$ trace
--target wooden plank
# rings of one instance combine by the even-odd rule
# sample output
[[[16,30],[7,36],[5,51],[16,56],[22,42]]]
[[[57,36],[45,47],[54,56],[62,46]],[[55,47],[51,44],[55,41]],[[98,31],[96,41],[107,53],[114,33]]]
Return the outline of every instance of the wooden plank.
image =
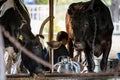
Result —
[[[61,74],[59,73],[60,74],[56,73],[52,73],[54,74],[48,73],[46,73],[45,76],[48,77],[113,77],[117,76],[120,77],[120,72],[100,72],[98,73],[87,73],[73,74],[63,74],[65,73]]]
[[[31,77],[28,75],[23,74],[15,75],[8,75],[6,76],[8,80],[9,79],[20,79],[24,80],[31,79],[29,80],[33,79],[37,80],[35,79],[48,79],[52,80],[50,79],[61,78],[120,78],[120,72],[100,72],[98,73],[87,73],[73,74],[65,74],[55,73],[51,73],[39,74],[32,77]]]

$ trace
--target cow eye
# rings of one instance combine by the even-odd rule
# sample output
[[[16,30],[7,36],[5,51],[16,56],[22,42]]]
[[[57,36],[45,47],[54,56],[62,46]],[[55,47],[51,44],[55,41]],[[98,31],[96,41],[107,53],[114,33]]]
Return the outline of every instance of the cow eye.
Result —
[[[84,26],[87,27],[89,26],[89,23],[87,21]]]
[[[33,46],[33,48],[37,49],[38,48],[40,47],[38,46]]]

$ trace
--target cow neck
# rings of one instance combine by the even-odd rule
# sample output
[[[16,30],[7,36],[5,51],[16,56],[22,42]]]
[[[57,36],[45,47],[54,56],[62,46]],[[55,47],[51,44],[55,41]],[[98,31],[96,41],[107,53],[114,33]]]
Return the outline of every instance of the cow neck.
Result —
[[[20,25],[19,29],[23,29],[22,28],[26,23],[27,25],[27,22],[20,11],[19,10],[16,3],[14,2],[15,4],[15,8],[19,14],[22,19],[21,21],[21,25]]]
[[[26,23],[27,25],[27,22],[25,18],[24,18],[17,5],[14,0],[15,9],[18,13],[22,19],[21,22],[20,27],[18,27],[17,39],[18,38],[19,38],[21,34],[21,30]]]
[[[92,44],[92,52],[94,55],[95,47],[95,42],[97,31],[97,25],[96,18],[97,17],[93,16],[94,24],[94,32]]]

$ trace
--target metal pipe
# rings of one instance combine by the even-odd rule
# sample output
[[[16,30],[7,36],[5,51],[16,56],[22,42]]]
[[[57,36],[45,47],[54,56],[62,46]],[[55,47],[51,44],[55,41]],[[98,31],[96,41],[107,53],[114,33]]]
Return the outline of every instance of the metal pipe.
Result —
[[[53,28],[54,30],[53,25],[53,21],[54,15],[53,17],[54,13],[53,15],[54,7],[54,1],[53,0],[49,0],[49,20],[50,18],[49,27],[49,34],[48,39],[49,37],[49,42],[53,40],[53,35],[54,33]],[[53,50],[51,48],[50,51],[50,64],[52,65],[51,72],[52,74],[54,70],[53,69],[53,58],[54,58],[53,54]]]
[[[49,21],[50,18],[48,16],[43,22],[40,27],[39,34],[42,35],[45,24]]]
[[[6,79],[5,74],[5,68],[4,55],[3,56],[4,51],[2,50],[4,50],[3,39],[1,28],[1,25],[0,27],[0,65],[1,63],[0,70],[0,80],[6,80],[5,77]]]
[[[52,64],[51,73],[55,72],[54,71],[54,49],[52,49],[51,52],[51,66]]]
[[[50,19],[49,26],[49,41],[52,41],[53,39],[54,30],[53,32],[54,27],[53,29],[53,24],[54,12],[54,1],[53,0],[49,0],[49,15]]]

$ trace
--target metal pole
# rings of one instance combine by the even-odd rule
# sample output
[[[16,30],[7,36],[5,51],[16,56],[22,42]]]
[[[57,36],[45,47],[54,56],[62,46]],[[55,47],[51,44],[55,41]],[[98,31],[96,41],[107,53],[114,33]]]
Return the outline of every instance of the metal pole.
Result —
[[[53,39],[53,32],[54,34],[53,28],[53,24],[54,12],[54,1],[53,0],[49,0],[49,15],[50,19],[49,26],[49,41],[52,41]]]
[[[3,38],[1,28],[1,24],[0,26],[0,66],[1,64],[0,69],[0,80],[6,80],[5,73],[5,68],[4,55],[3,56],[4,52],[3,49],[4,51]]]
[[[51,66],[52,64],[51,73],[55,72],[54,71],[54,49],[51,49]]]
[[[54,1],[53,0],[49,0],[49,16],[50,20],[49,25],[49,42],[53,40],[53,35],[54,33],[53,28],[54,30],[53,25],[53,21],[54,15],[53,17],[54,13],[53,15],[54,11]],[[54,54],[52,49],[50,47],[50,63],[52,66],[51,73],[55,72],[54,71],[53,66],[53,61],[54,57],[53,54]]]

